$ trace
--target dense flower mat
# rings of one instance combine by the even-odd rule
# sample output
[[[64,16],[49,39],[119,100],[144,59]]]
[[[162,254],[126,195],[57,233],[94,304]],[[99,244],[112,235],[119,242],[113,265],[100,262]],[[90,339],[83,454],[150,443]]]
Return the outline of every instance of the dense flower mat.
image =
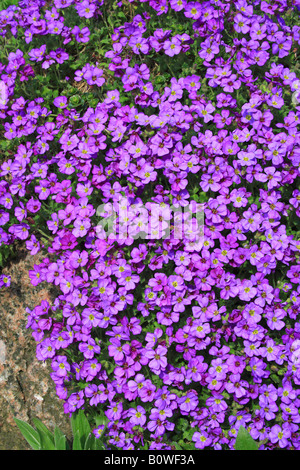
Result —
[[[28,313],[28,325],[37,343],[37,358],[51,361],[57,394],[64,402],[65,412],[71,414],[82,407],[94,425],[94,433],[111,449],[233,449],[239,426],[243,425],[263,449],[299,449],[300,321],[300,250],[299,129],[300,76],[299,65],[299,0],[250,1],[122,0],[23,0],[0,11],[0,152],[0,259],[1,265],[22,242],[32,254],[47,249],[44,260],[29,273],[33,285],[43,282],[55,285],[59,292],[52,306],[45,300]],[[161,215],[151,234],[145,230],[148,215],[171,206],[181,213],[195,205],[203,209],[203,230],[197,218],[193,229],[178,237],[174,220],[166,238],[167,212]],[[103,223],[122,201],[130,204],[128,236],[106,237]],[[9,288],[11,278],[0,275],[1,286]]]

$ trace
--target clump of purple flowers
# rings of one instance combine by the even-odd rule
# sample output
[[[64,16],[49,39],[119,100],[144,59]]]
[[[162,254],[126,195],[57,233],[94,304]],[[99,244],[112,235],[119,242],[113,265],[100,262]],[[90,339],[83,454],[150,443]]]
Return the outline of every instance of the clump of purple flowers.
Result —
[[[9,52],[7,59],[0,63],[0,107],[2,140],[14,146],[0,164],[0,235],[1,247],[22,239],[33,256],[46,244],[47,257],[29,273],[33,286],[46,281],[61,291],[51,306],[46,300],[28,312],[28,326],[37,342],[37,359],[51,361],[54,385],[68,415],[83,407],[89,414],[103,410],[108,422],[105,439],[108,448],[131,449],[171,449],[174,442],[193,443],[197,449],[233,449],[239,426],[244,425],[262,449],[300,449],[299,410],[300,358],[299,172],[300,164],[299,103],[291,98],[300,86],[300,81],[289,62],[299,50],[300,26],[288,22],[291,12],[296,17],[300,2],[247,0],[223,1],[152,0],[115,2],[115,8],[129,17],[113,30],[105,56],[106,68],[94,57],[76,69],[70,67],[74,47],[83,50],[92,40],[92,30],[87,26],[67,25],[67,12],[72,11],[80,25],[84,20],[101,22],[108,4],[98,0],[25,0],[0,12],[0,37],[22,37],[24,48]],[[172,226],[169,238],[137,239],[134,235],[143,229],[145,221],[142,211],[132,216],[134,227],[125,239],[99,238],[97,207],[106,203],[107,214],[122,197],[132,205],[169,204],[182,208],[192,203],[203,203],[205,224],[203,246],[197,248],[188,236],[178,239]],[[67,79],[93,91],[98,98],[78,111],[69,96],[58,90],[50,104],[41,96],[30,100],[24,91],[37,74],[70,66]],[[195,66],[177,71],[162,83],[156,72],[155,56],[175,65],[177,56],[183,61],[193,55]],[[9,288],[10,278],[1,274],[0,285]],[[51,51],[48,45],[54,37],[61,43]],[[176,29],[175,14],[186,27]],[[99,437],[103,427],[93,431]]]

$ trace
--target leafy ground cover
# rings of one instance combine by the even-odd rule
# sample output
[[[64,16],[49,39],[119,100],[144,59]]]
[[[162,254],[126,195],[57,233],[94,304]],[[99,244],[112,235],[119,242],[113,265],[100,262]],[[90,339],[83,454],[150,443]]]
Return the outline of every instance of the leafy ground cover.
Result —
[[[57,286],[61,292],[51,306],[46,300],[28,312],[28,325],[37,344],[37,357],[42,361],[51,361],[57,394],[64,402],[65,413],[76,416],[84,410],[94,434],[109,449],[234,449],[239,429],[246,430],[262,450],[300,449],[299,413],[300,355],[300,275],[299,104],[300,100],[299,51],[300,37],[299,0],[260,1],[112,0],[22,0],[18,2],[6,1],[0,16],[0,153],[0,262],[2,266],[21,242],[33,255],[43,248],[49,255],[29,273],[33,284],[44,282]],[[106,237],[105,224],[119,205],[127,210],[117,214],[118,236]],[[9,289],[9,276],[0,275],[1,288]],[[198,217],[186,218],[195,208],[202,213],[204,224]],[[169,206],[179,212],[170,223]],[[63,437],[56,430],[56,441],[64,446]],[[39,431],[31,431],[37,446]],[[149,213],[154,225],[148,230]],[[182,216],[184,231],[178,232]]]

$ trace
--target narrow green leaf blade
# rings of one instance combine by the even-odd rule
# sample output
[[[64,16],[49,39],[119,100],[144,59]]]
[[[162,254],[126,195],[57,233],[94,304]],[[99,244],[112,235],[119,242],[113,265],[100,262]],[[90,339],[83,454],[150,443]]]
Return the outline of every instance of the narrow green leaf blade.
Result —
[[[72,450],[83,450],[81,444],[80,437],[78,429],[74,434],[73,432],[73,441]]]
[[[77,432],[78,434],[82,449],[84,448],[86,441],[91,432],[91,428],[88,420],[86,416],[85,415],[83,410],[78,410],[78,412],[77,413],[73,413],[71,419],[71,424],[74,437]]]
[[[52,434],[48,429],[39,419],[35,418],[33,418],[33,422],[35,426],[40,437],[40,441],[42,450],[55,450],[54,436]]]
[[[92,434],[90,434],[87,438],[84,445],[84,450],[96,450],[95,448],[94,435]]]
[[[47,435],[52,442],[54,443],[54,437],[52,433],[51,432],[42,421],[35,417],[32,419],[34,425],[38,432],[38,430],[39,430]]]
[[[101,425],[107,426],[108,420],[103,411],[100,412],[100,413],[95,416],[95,420],[96,424],[97,427]]]
[[[40,450],[41,448],[40,438],[38,432],[31,426],[27,423],[19,419],[15,418],[14,419],[14,420],[23,436],[31,447],[35,450]]]
[[[96,438],[95,436],[94,440],[95,438],[95,449],[98,450],[106,450],[106,448],[101,438]]]
[[[58,450],[66,450],[66,437],[58,427],[55,427],[54,434],[55,449]]]
[[[258,450],[258,446],[257,444],[246,429],[242,426],[240,426],[236,440],[235,446],[235,450]]]

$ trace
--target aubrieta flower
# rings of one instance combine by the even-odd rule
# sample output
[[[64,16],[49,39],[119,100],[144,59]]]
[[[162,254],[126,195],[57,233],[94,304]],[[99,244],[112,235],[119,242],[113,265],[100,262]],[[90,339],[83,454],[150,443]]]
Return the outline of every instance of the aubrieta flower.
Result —
[[[300,325],[298,321],[300,302],[299,240],[294,229],[299,213],[299,108],[296,95],[300,82],[292,62],[300,38],[298,26],[293,24],[297,7],[283,2],[233,2],[170,0],[140,0],[137,16],[120,1],[115,5],[120,21],[102,44],[104,63],[90,46],[90,38],[98,37],[98,20],[107,7],[103,0],[52,0],[46,4],[36,0],[21,0],[19,7],[13,5],[0,12],[0,33],[3,38],[14,36],[21,48],[10,52],[0,64],[0,111],[3,128],[4,157],[0,167],[0,247],[22,242],[33,256],[44,247],[48,255],[28,272],[32,285],[48,282],[60,292],[51,305],[45,300],[28,312],[28,325],[37,344],[37,359],[44,361],[50,359],[57,396],[64,401],[64,413],[100,406],[108,423],[93,430],[95,436],[104,440],[106,446],[125,450],[136,449],[147,444],[150,449],[170,449],[178,436],[177,423],[185,429],[197,449],[233,449],[240,424],[267,449],[299,449],[299,357]],[[27,90],[38,69],[58,77],[60,86],[49,98],[37,88],[33,97]],[[62,38],[60,47],[48,51],[48,39]],[[190,212],[201,201],[204,227],[197,211],[191,221]],[[10,277],[3,268],[0,286],[10,288]],[[169,20],[180,16],[182,23],[177,30]],[[78,96],[70,96],[72,84],[76,84]],[[234,35],[228,33],[228,21]]]

